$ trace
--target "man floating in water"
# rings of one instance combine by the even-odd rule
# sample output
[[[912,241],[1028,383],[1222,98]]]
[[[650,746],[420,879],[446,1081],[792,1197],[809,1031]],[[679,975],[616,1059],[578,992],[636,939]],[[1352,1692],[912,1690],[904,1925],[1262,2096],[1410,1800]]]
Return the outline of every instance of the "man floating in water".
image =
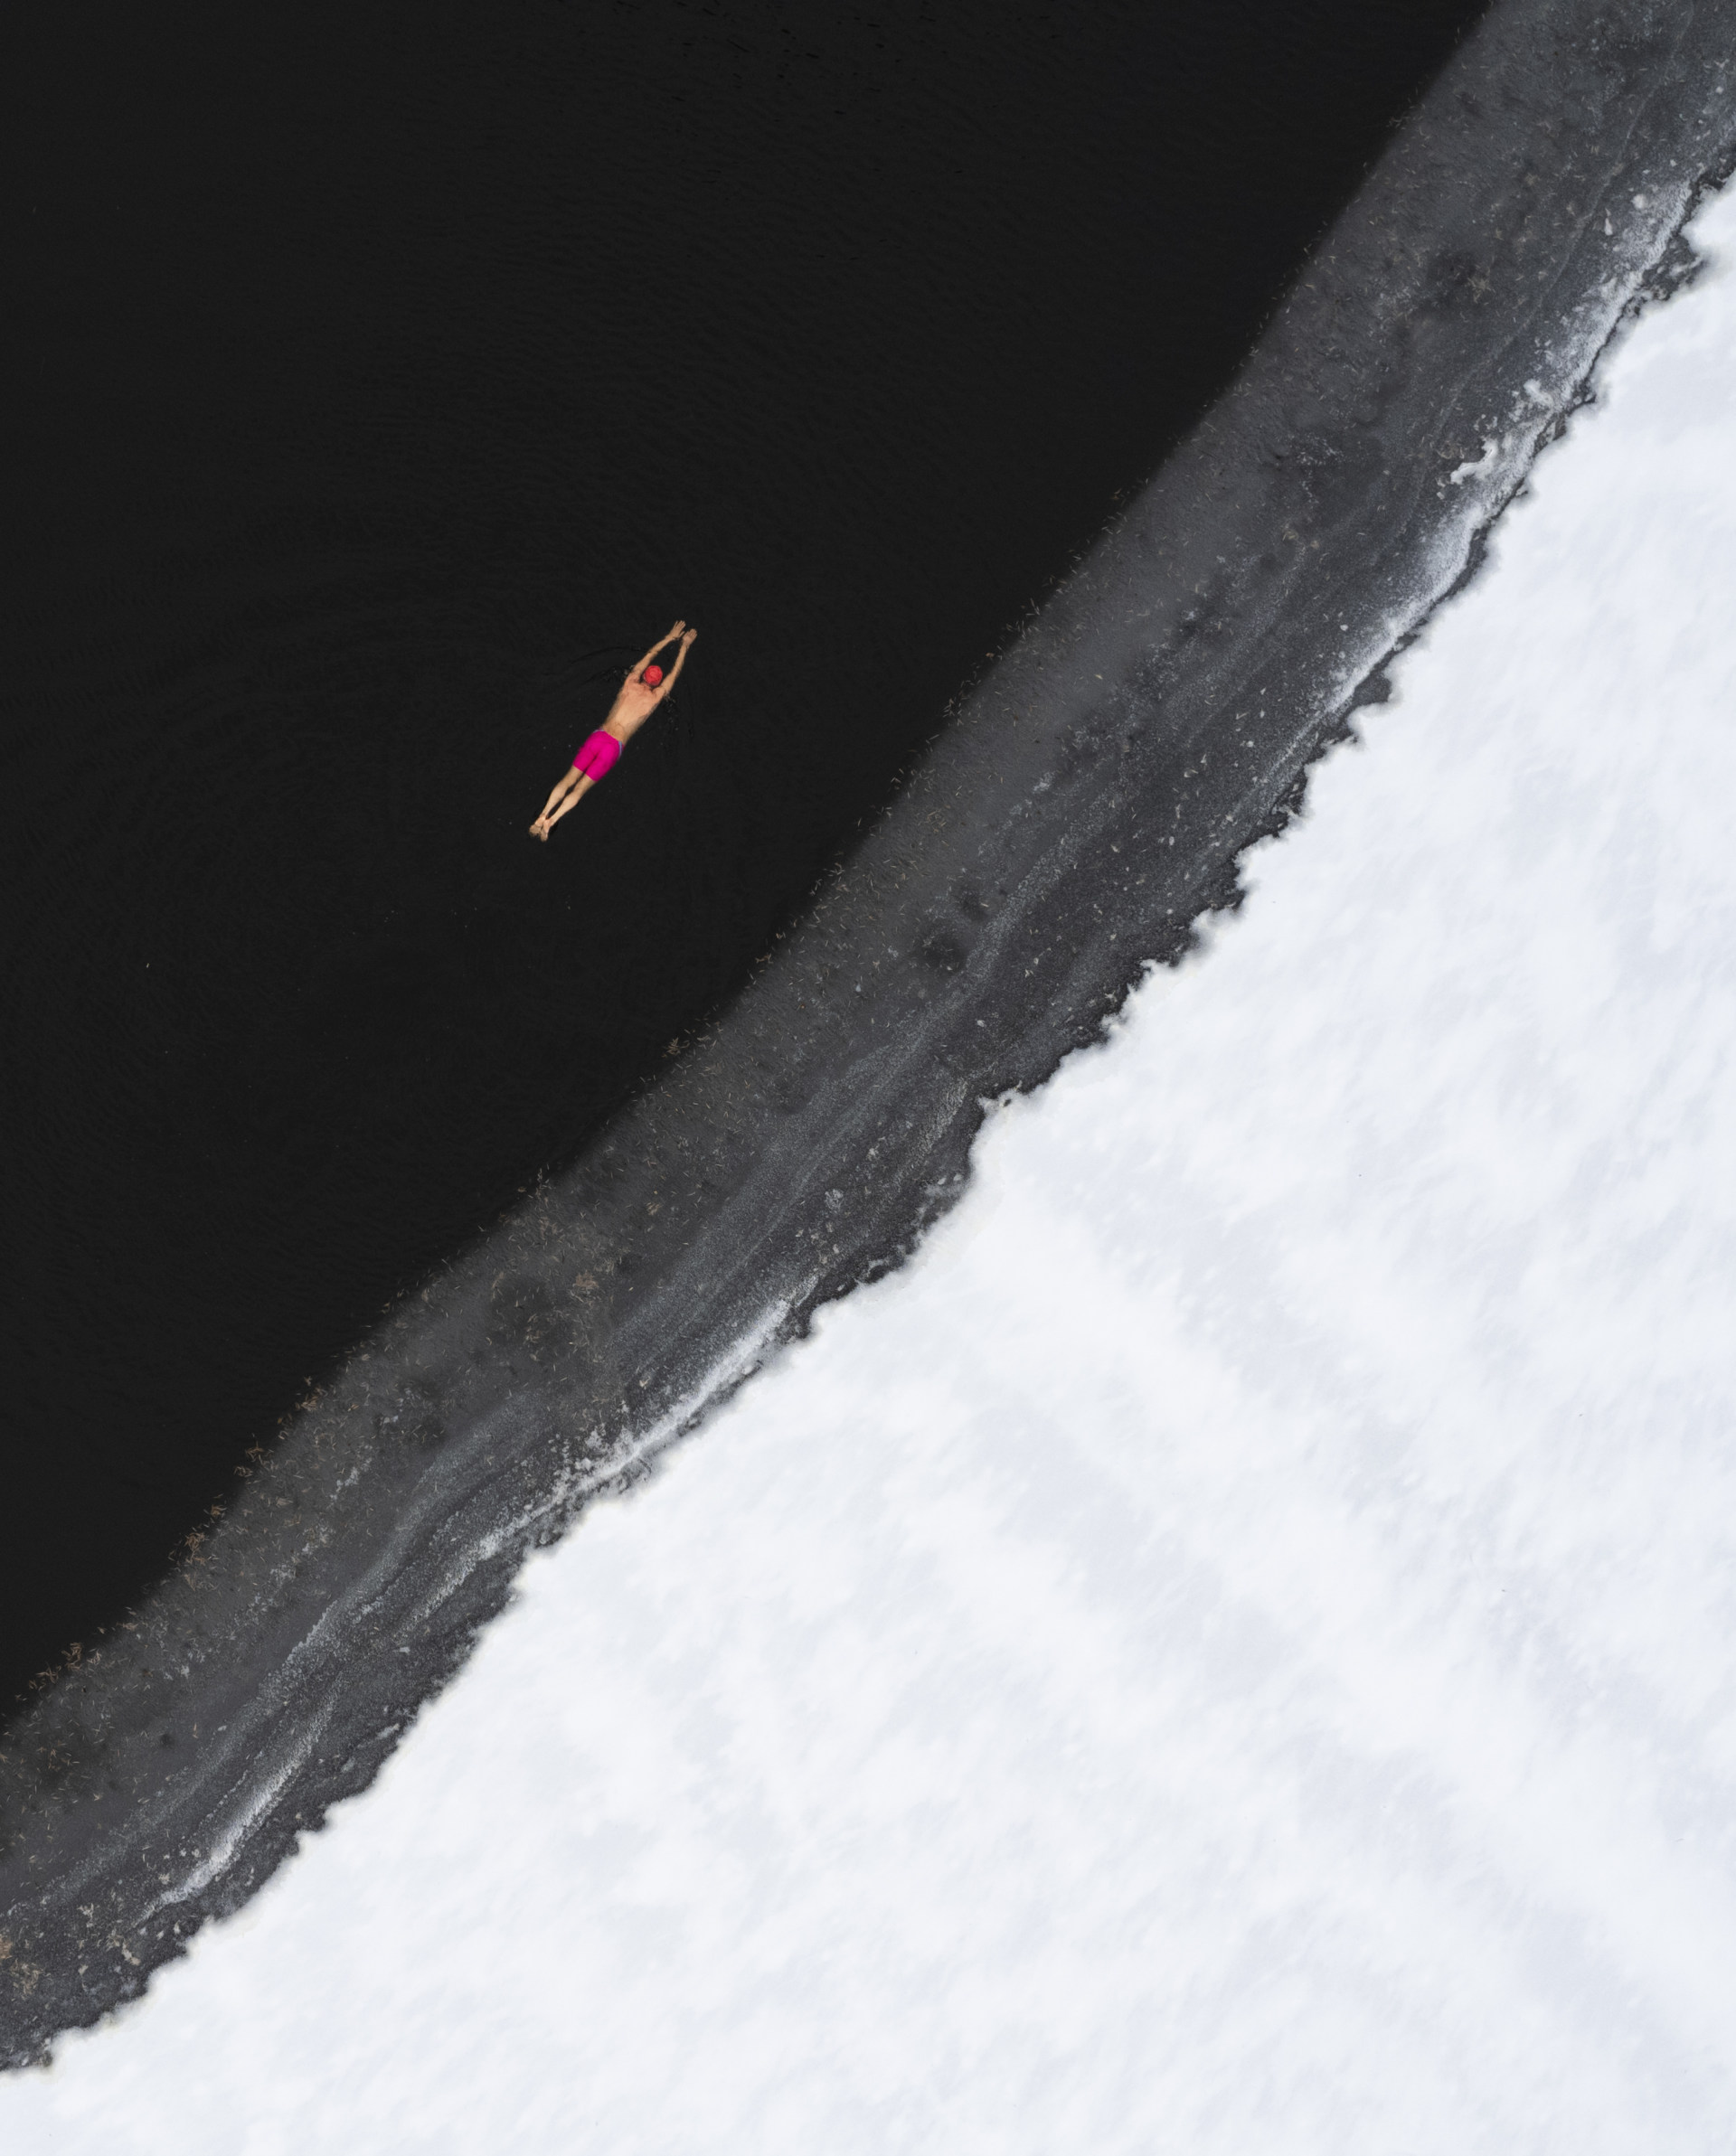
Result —
[[[673,688],[697,633],[680,621],[629,670],[604,722],[582,744],[571,768],[557,784],[539,816],[529,828],[533,836],[545,842],[552,826],[613,768],[624,747]],[[673,668],[666,676],[655,661],[658,653],[679,637],[681,646]]]

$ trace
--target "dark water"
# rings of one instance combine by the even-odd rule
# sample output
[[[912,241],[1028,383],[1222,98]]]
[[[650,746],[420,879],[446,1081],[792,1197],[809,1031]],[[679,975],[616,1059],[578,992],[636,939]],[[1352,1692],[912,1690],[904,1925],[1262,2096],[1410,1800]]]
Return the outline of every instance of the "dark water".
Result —
[[[603,5],[45,11],[10,37],[5,443],[14,555],[4,644],[5,1429],[0,1696],[136,1596],[253,1442],[396,1293],[572,1150],[741,974],[940,720],[948,699],[1223,384],[1297,259],[1478,8],[1458,0],[1213,0],[1212,5]],[[702,629],[677,700],[544,849],[524,829],[630,657],[681,613]]]

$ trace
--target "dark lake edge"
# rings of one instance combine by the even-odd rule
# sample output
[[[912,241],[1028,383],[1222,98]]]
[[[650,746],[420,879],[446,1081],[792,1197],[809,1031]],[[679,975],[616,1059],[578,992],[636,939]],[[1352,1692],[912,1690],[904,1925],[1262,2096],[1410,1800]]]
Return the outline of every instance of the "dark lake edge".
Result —
[[[1236,903],[1238,856],[1295,814],[1310,765],[1386,694],[1384,665],[1478,564],[1485,532],[1588,391],[1597,356],[1623,320],[1693,274],[1681,225],[1736,161],[1735,24],[1688,5],[1506,0],[1459,52],[1312,259],[1231,391],[967,696],[897,800],[712,1029],[683,1048],[567,1173],[541,1184],[491,1237],[401,1306],[257,1458],[234,1505],[127,1626],[87,1645],[7,1732],[0,1759],[0,2053],[19,2067],[139,1990],[208,1918],[241,1907],[334,1803],[365,1787],[421,1703],[458,1668],[530,1549],[558,1538],[595,1494],[622,1489],[834,1297],[895,1266],[958,1192],[986,1102],[1043,1081],[1070,1050],[1097,1040],[1147,965],[1181,956],[1202,914]]]

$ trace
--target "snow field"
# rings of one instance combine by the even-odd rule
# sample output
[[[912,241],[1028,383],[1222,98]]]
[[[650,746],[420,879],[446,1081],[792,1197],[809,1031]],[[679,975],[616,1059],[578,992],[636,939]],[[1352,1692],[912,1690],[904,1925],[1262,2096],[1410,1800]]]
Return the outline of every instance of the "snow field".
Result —
[[[1316,775],[1305,824],[1250,861],[1250,900],[1179,974],[1153,976],[1109,1040],[989,1120],[967,1196],[906,1270],[836,1306],[631,1499],[603,1506],[524,1575],[522,1596],[363,1799],[342,1808],[241,1919],[207,1932],[137,2007],[0,2088],[0,2139],[10,2151],[685,2152],[1383,2156],[1706,2151],[1736,2132],[1736,197],[1701,221],[1713,271],[1636,329],[1496,536],[1488,567],[1398,668],[1399,695]]]

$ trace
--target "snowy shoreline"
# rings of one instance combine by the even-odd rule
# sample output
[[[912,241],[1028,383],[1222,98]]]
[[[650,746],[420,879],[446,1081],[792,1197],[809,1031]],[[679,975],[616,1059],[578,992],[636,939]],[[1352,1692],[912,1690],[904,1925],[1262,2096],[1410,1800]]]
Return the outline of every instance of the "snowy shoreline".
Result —
[[[905,1268],[835,1307],[654,1478],[536,1560],[460,1681],[425,1710],[371,1794],[342,1808],[238,1922],[211,1927],[137,2006],[0,2088],[0,2131],[20,2150],[421,2149],[1137,2151],[1700,2151],[1724,2140],[1736,2108],[1732,1682],[1736,1381],[1726,1319],[1736,1270],[1736,890],[1723,806],[1736,789],[1736,651],[1724,601],[1736,564],[1736,197],[1702,218],[1713,272],[1613,353],[1590,410],[1496,532],[1488,569],[1400,663],[1394,696],[1315,777],[1305,825],[1252,859],[1249,903],[1180,968],[1151,975],[1104,1042],[989,1119],[965,1196]]]
[[[1463,102],[1467,75],[1573,11],[1538,5],[1506,9],[1448,76],[1327,249],[1235,393],[985,683],[900,805],[752,992],[577,1171],[393,1322],[292,1428],[199,1563],[18,1726],[0,1783],[11,1848],[0,1893],[12,1954],[7,2053],[19,2062],[133,1991],[207,1916],[238,1907],[335,1800],[367,1785],[418,1707],[465,1661],[476,1628],[503,1605],[526,1548],[552,1538],[588,1493],[642,1473],[646,1441],[681,1427],[707,1372],[750,1372],[768,1328],[798,1331],[819,1304],[896,1263],[956,1194],[984,1099],[1044,1078],[1069,1048],[1094,1038],[1148,957],[1177,956],[1201,911],[1230,896],[1241,848],[1287,818],[1299,776],[1343,722],[1342,697],[1458,580],[1484,523],[1581,389],[1585,371],[1668,245],[1703,161],[1726,155],[1729,100],[1686,46],[1599,80],[1627,131],[1598,172],[1543,118],[1583,55],[1537,63],[1527,153],[1486,172],[1469,155],[1494,129]],[[1405,393],[1369,422],[1368,353],[1390,348]],[[1492,306],[1433,217],[1486,240]],[[1556,155],[1547,187],[1524,192],[1530,152]],[[1444,385],[1447,356],[1470,352],[1483,371]],[[1513,231],[1493,231],[1490,202],[1517,204]]]

